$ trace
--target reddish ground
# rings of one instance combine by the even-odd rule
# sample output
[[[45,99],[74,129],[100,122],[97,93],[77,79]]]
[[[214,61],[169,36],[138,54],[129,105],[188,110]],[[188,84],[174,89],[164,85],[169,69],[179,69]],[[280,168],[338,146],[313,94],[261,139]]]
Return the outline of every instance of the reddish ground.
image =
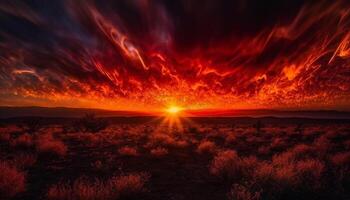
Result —
[[[328,120],[285,119],[263,118],[259,119],[247,118],[212,118],[194,119],[191,123],[183,122],[182,130],[176,127],[169,128],[168,124],[160,125],[160,121],[151,118],[115,120],[109,119],[108,125],[104,119],[60,120],[49,120],[41,119],[42,123],[28,118],[26,120],[6,121],[0,129],[0,189],[1,199],[137,199],[161,200],[168,199],[174,200],[197,199],[236,199],[240,200],[257,199],[350,199],[350,126],[348,121]]]

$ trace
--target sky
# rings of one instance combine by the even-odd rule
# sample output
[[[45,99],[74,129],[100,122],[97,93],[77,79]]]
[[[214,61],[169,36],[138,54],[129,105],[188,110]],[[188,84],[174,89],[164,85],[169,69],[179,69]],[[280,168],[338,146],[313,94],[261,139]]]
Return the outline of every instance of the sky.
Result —
[[[307,1],[295,0],[291,1],[229,0],[156,0],[107,0],[91,1],[53,0],[47,1],[23,0],[0,1],[0,106],[30,106],[102,108],[116,110],[155,111],[171,106],[177,106],[188,109],[287,109],[296,110],[321,109],[350,110],[350,3],[346,1]]]

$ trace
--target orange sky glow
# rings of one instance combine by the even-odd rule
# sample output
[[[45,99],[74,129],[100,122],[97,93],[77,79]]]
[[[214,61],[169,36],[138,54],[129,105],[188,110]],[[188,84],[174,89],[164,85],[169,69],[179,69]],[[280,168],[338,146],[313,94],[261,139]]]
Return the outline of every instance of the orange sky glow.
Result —
[[[100,4],[96,1],[88,1],[84,4],[71,1],[63,1],[64,3],[55,6],[59,11],[49,14],[40,8],[30,6],[25,3],[17,4],[0,4],[0,11],[5,17],[0,22],[4,28],[0,30],[0,106],[11,106],[78,107],[150,112],[160,112],[174,105],[184,110],[209,109],[287,109],[293,110],[322,109],[350,110],[350,4],[346,1],[307,3],[275,4],[268,15],[257,11],[244,4],[240,5],[211,1],[200,4],[183,1],[172,3],[144,1],[121,1],[111,5]]]

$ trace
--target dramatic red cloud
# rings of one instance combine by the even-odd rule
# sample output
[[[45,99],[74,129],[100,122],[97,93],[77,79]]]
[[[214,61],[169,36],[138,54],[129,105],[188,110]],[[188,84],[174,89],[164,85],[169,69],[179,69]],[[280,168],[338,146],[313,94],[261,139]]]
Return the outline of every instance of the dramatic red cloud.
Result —
[[[319,1],[313,4],[296,1],[290,3],[249,1],[240,1],[236,3],[229,1],[157,1],[135,0],[133,1],[107,1],[103,3],[99,1],[52,1],[41,4],[29,4],[11,1],[0,4],[0,97],[0,104],[13,106],[26,105],[79,107],[91,107],[124,110],[156,111],[174,105],[187,109],[281,108],[286,109],[350,109],[350,5],[345,1]]]

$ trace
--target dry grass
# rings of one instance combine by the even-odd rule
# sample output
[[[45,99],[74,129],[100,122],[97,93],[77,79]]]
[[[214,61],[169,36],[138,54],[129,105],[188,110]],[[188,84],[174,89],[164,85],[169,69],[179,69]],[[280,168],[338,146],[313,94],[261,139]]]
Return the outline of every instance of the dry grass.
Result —
[[[25,191],[26,187],[26,174],[15,167],[4,161],[0,161],[0,190],[1,198],[6,199],[14,197],[19,194]]]
[[[176,140],[172,137],[169,135],[157,133],[151,136],[150,140],[155,146],[159,145],[170,146],[176,146]]]
[[[218,153],[213,159],[209,167],[210,173],[213,175],[227,179],[237,180],[251,178],[252,175],[258,166],[260,164],[258,160],[255,156],[243,157],[238,156],[236,152],[232,150],[226,150]]]
[[[350,170],[350,152],[341,152],[336,154],[331,157],[331,161],[335,166],[340,167],[348,167]]]
[[[39,154],[44,155],[56,156],[61,157],[65,156],[67,153],[68,148],[67,147],[61,140],[55,139],[53,138],[51,134],[47,134],[39,137],[36,141],[36,148],[39,153]]]
[[[11,159],[10,163],[20,169],[26,169],[32,167],[37,161],[37,155],[29,153],[20,153],[16,155],[15,155],[13,159]]]
[[[260,200],[261,198],[261,192],[259,191],[253,192],[252,193],[251,188],[247,188],[246,186],[238,184],[234,184],[231,190],[228,194],[228,199],[231,200]]]
[[[231,178],[237,175],[238,165],[237,165],[239,158],[235,150],[226,150],[220,152],[215,156],[210,165],[210,173],[216,176],[225,177]]]
[[[118,148],[118,152],[120,155],[127,156],[138,156],[139,154],[136,148],[127,146],[123,147],[122,146],[119,150]]]
[[[33,136],[26,133],[24,134],[23,134],[16,138],[10,142],[10,145],[14,147],[26,147],[28,148],[33,146],[34,142],[33,140]]]
[[[203,194],[220,186],[220,199],[226,195],[228,199],[256,200],[261,199],[313,199],[325,194],[325,198],[346,199],[348,192],[350,180],[350,141],[347,127],[303,127],[302,131],[296,131],[295,125],[276,126],[268,126],[262,129],[256,135],[256,129],[249,124],[237,125],[233,128],[226,125],[203,125],[190,133],[186,127],[183,132],[162,127],[129,124],[121,125],[117,124],[97,133],[61,133],[44,128],[34,136],[20,132],[13,132],[4,130],[1,147],[8,147],[4,152],[0,152],[0,158],[6,162],[9,173],[25,175],[21,170],[38,173],[43,167],[50,166],[45,173],[53,176],[62,169],[63,179],[72,180],[72,172],[80,173],[73,176],[82,177],[70,182],[60,182],[50,187],[48,191],[44,191],[48,199],[143,199],[136,195],[145,192],[145,184],[150,177],[146,174],[141,173],[123,174],[123,170],[128,171],[150,170],[154,177],[151,191],[159,191],[163,198],[168,193],[172,195],[186,187],[198,191],[197,185],[192,184],[199,182],[203,185]],[[11,186],[8,196],[19,194],[22,190]],[[16,179],[20,188],[20,176],[6,177],[3,172],[1,179]],[[166,178],[172,173],[176,173],[173,180]],[[188,199],[187,194],[180,194],[179,198]],[[10,184],[16,181],[4,181],[0,184]],[[114,173],[123,175],[107,178]],[[69,156],[65,157],[68,147],[70,151]],[[59,162],[54,162],[58,155],[60,157]],[[168,187],[158,187],[164,183]],[[46,155],[45,159],[36,159]],[[171,188],[172,184],[176,184],[176,188]],[[159,199],[157,195],[150,196]]]
[[[65,183],[59,183],[51,186],[48,190],[47,195],[47,199],[52,200],[88,200],[109,199],[117,199],[118,195],[109,185],[109,184],[99,180],[98,179],[92,182],[84,178],[77,178],[72,185]]]
[[[52,200],[98,200],[102,199],[111,200],[135,197],[146,191],[145,185],[149,178],[149,175],[145,173],[132,173],[130,174],[113,177],[105,181],[98,179],[91,181],[86,178],[82,177],[75,180],[73,184],[65,183],[59,183],[51,186],[48,190],[47,195],[47,199]]]
[[[158,157],[163,157],[167,155],[168,154],[168,150],[166,148],[158,147],[157,148],[151,149],[150,153],[151,153],[152,156],[156,157],[160,158]]]
[[[196,151],[201,154],[206,153],[215,153],[216,149],[216,147],[215,143],[207,140],[203,141],[201,141],[201,142],[198,146]]]
[[[116,177],[111,180],[113,184],[112,184],[115,188],[118,194],[121,198],[136,196],[141,193],[146,191],[145,189],[145,185],[146,183],[149,179],[149,174],[145,173],[132,173],[130,174],[124,175],[117,177]]]

